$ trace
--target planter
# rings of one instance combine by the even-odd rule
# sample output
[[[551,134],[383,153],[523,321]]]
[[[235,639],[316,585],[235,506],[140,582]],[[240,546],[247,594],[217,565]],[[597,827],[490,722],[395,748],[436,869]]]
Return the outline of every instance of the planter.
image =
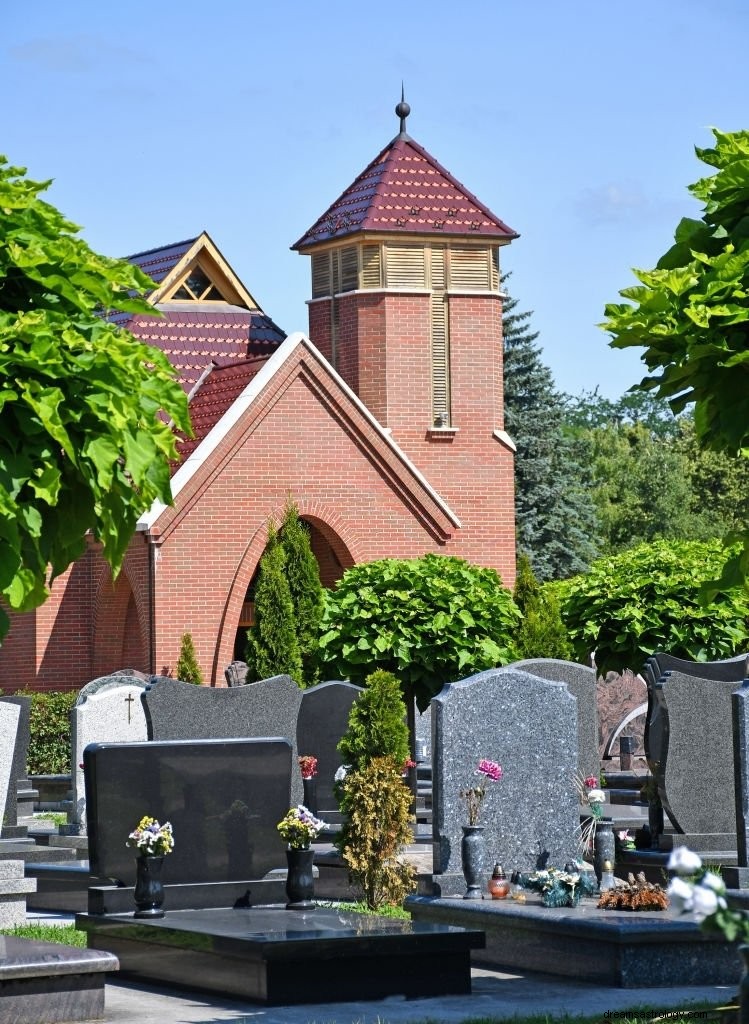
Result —
[[[597,879],[600,885],[606,861],[610,862],[612,872],[615,862],[615,837],[613,829],[613,823],[611,819],[604,818],[597,821],[594,842],[594,868]]]
[[[462,826],[461,855],[462,869],[467,888],[463,898],[483,900],[482,881],[484,874],[485,848],[484,826],[469,825]]]
[[[288,902],[285,909],[294,910],[305,910],[314,908],[314,881],[313,870],[314,850],[310,848],[304,849],[297,849],[287,848],[286,852],[288,868],[287,872],[286,891]]]
[[[160,918],[165,915],[162,907],[164,900],[164,888],[161,878],[164,856],[139,856],[136,860],[136,882],[134,892],[134,897],[137,909],[134,913],[135,918]]]
[[[304,805],[312,814],[317,815],[317,780],[313,777],[302,779],[303,785],[303,793]]]

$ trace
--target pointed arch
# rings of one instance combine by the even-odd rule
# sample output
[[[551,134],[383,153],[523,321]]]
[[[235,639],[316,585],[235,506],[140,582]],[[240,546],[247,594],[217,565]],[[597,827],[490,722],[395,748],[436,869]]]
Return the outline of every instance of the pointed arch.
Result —
[[[100,576],[94,600],[94,635],[92,669],[94,678],[103,675],[120,668],[135,668],[144,671],[150,670],[147,639],[147,613],[143,602],[137,599],[137,592],[125,566],[116,579],[112,579],[108,566]]]

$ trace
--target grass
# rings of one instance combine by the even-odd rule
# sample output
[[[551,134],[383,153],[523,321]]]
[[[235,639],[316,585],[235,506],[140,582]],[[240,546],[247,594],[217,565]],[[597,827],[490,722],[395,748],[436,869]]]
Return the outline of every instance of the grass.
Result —
[[[340,909],[368,915],[407,920],[411,919],[410,913],[400,906],[394,905],[384,905],[377,910],[373,910],[367,906],[365,902],[361,901],[315,901],[318,907],[327,908]]]
[[[0,929],[0,933],[16,937],[32,939],[37,941],[52,942],[85,948],[86,944],[86,934],[78,930],[72,925],[59,925],[27,924],[10,928]]]
[[[65,825],[68,824],[68,818],[66,813],[62,812],[55,812],[50,811],[46,812],[38,812],[33,815],[35,819],[51,821],[57,826]]]
[[[510,1017],[467,1017],[462,1020],[460,1024],[609,1024],[614,1021],[618,1024],[718,1024],[725,1019],[721,1011],[725,1009],[702,1003],[695,1003],[693,1007],[685,1008],[680,1012],[678,1008],[668,1009],[667,1004],[667,990],[664,990],[664,1001],[659,1008],[637,1007],[625,1010],[611,1011],[609,1017],[604,1017],[603,1012],[596,1015],[578,1015],[562,1014],[558,1016],[544,1014]],[[427,1019],[418,1024],[434,1024]],[[384,1020],[377,1024],[387,1024]]]

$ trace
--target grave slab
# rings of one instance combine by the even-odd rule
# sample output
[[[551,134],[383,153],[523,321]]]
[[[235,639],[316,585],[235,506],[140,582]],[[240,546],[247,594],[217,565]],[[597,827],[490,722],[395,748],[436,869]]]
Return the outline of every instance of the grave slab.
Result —
[[[315,777],[318,813],[326,820],[325,811],[338,811],[338,804],[333,791],[334,775],[341,764],[341,757],[337,750],[337,745],[348,728],[348,720],[351,709],[362,688],[342,681],[327,681],[303,691],[297,727],[297,746],[300,754],[310,754],[318,758],[317,773]]]
[[[87,933],[89,945],[116,954],[124,977],[191,987],[273,1005],[284,1005],[383,998],[400,994],[412,998],[471,992],[470,954],[484,944],[481,930],[376,917],[335,910],[287,911],[283,905],[243,910],[216,909],[169,912],[162,919],[142,921],[129,916],[77,915],[76,926]]]
[[[11,695],[0,698],[0,702],[14,705],[19,708],[19,714],[8,793],[3,820],[2,837],[16,837],[27,834],[24,827],[18,825],[18,807],[19,791],[29,788],[27,776],[27,762],[30,739],[30,719],[31,697]]]

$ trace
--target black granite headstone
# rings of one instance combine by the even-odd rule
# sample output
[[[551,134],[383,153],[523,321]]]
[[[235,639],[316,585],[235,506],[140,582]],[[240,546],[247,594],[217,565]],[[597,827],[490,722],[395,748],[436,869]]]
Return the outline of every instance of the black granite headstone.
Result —
[[[256,879],[285,864],[284,844],[275,828],[290,807],[291,744],[283,738],[237,740],[169,741],[123,744],[90,744],[84,752],[90,866],[92,876],[126,886],[134,885],[136,851],[126,846],[127,837],[144,815],[172,823],[175,842],[174,851],[166,857],[162,876],[166,884],[238,881]]]
[[[310,688],[303,692],[297,727],[297,747],[300,755],[312,755],[318,759],[316,782],[317,810],[324,820],[326,811],[337,810],[337,802],[333,792],[334,774],[343,761],[337,750],[337,745],[347,730],[350,710],[361,691],[360,687],[345,682],[329,681]]]
[[[20,710],[9,785],[6,804],[4,825],[15,827],[18,823],[18,816],[17,797],[19,780],[27,779],[27,760],[30,741],[30,712],[32,698],[27,696],[6,696],[1,698],[4,702],[16,705]]]

